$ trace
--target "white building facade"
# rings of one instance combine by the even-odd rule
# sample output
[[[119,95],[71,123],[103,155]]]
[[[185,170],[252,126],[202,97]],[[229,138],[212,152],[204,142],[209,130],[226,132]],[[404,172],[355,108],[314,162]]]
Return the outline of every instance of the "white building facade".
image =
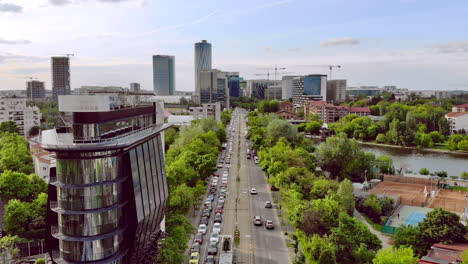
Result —
[[[13,121],[15,122],[18,128],[21,135],[25,136],[29,136],[29,132],[32,127],[40,125],[40,120],[42,116],[40,110],[37,106],[28,107],[26,104],[27,98],[0,98],[0,122]]]
[[[462,133],[464,134],[468,132],[468,112],[453,112],[445,114],[445,116],[447,120],[448,121],[450,134],[458,133]]]

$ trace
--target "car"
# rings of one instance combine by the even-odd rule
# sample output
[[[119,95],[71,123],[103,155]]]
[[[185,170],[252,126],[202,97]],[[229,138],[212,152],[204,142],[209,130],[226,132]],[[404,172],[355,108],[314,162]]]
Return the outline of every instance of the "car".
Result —
[[[219,197],[218,199],[218,203],[223,203],[223,205],[225,201],[224,197]]]
[[[225,167],[226,168],[230,168],[230,164],[227,164],[226,162]]]
[[[210,194],[206,197],[212,201],[214,200],[214,195],[212,194]]]
[[[227,187],[227,183],[222,183],[221,186],[222,189],[223,187],[226,188]]]
[[[211,242],[208,248],[208,255],[217,255],[218,251],[218,243]]]
[[[228,171],[227,170],[223,172],[223,177],[227,177],[228,175]]]
[[[255,195],[257,194],[257,192],[256,188],[252,188],[251,187],[250,194]]]
[[[204,263],[209,264],[216,264],[215,257],[212,255],[208,255],[206,258],[206,262]]]
[[[210,243],[218,243],[219,241],[219,233],[213,232],[210,237]]]
[[[203,242],[203,235],[202,233],[198,233],[195,235],[194,242],[195,243],[197,243],[202,244]]]
[[[205,234],[206,234],[207,229],[207,225],[205,224],[200,224],[198,228],[198,233]]]
[[[215,214],[214,218],[213,222],[214,220],[214,223],[220,223],[222,222],[222,218],[221,214],[217,213],[219,214]]]
[[[216,187],[212,186],[211,188],[210,186],[210,194],[215,194],[216,192]]]
[[[213,174],[214,177],[219,177],[219,173],[216,172],[214,173]]]
[[[255,216],[253,221],[254,225],[259,226],[261,226],[263,222],[262,223],[262,219],[261,216]]]
[[[218,163],[217,167],[220,168],[224,167],[223,166],[223,163],[219,162],[221,163]]]
[[[257,164],[259,164],[259,161],[257,157],[255,160],[254,158],[254,163]]]
[[[203,209],[202,214],[201,216],[204,217],[210,218],[211,212],[209,209]]]
[[[265,228],[268,229],[274,229],[274,226],[273,221],[269,220],[266,220],[265,223]]]
[[[220,233],[221,233],[221,223],[214,223],[213,226],[213,232]]]
[[[209,221],[208,217],[202,217],[200,221],[200,224],[203,224],[208,225]]]
[[[193,252],[192,254],[191,252],[189,263],[192,264],[199,264],[200,256],[201,255],[197,252]]]
[[[228,180],[227,179],[223,179],[221,182],[223,185],[224,183],[227,184],[228,182]]]
[[[205,204],[204,209],[207,209],[211,212],[213,209],[213,207],[211,203],[209,204]]]
[[[265,204],[265,208],[272,208],[272,203],[270,201],[266,201]]]
[[[216,209],[215,210],[215,214],[219,214],[217,213],[222,214],[223,212],[223,207],[221,205],[217,205]]]
[[[272,185],[270,188],[271,191],[279,191],[279,188],[275,187],[277,186]]]
[[[191,253],[196,252],[200,252],[200,243],[196,242],[195,241],[192,245],[190,251],[191,249]]]

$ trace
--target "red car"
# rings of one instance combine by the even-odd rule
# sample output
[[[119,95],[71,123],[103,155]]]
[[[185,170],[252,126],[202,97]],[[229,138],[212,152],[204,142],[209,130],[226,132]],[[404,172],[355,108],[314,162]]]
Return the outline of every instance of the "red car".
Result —
[[[223,212],[223,207],[220,205],[218,205],[215,210],[215,214],[219,214],[217,213],[222,214]]]
[[[221,188],[226,187],[227,187],[227,183],[222,183],[221,186]]]
[[[219,177],[219,173],[213,173],[213,176]]]
[[[202,244],[203,240],[203,234],[199,233],[195,236],[194,243],[196,242],[197,243]]]

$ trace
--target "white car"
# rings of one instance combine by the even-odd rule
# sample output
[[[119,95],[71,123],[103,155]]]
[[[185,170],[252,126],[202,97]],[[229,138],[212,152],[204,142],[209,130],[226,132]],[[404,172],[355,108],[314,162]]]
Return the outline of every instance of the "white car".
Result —
[[[227,184],[228,182],[228,180],[226,179],[222,179],[222,183],[221,181],[222,184]]]
[[[225,164],[225,168],[230,168],[230,164]]]
[[[219,197],[218,199],[218,203],[223,203],[224,205],[225,199],[223,197]]]
[[[210,242],[212,242],[217,243],[219,240],[219,233],[213,232],[210,237]]]
[[[207,229],[207,225],[205,224],[200,224],[198,228],[198,233],[205,234],[206,234]]]
[[[221,233],[221,223],[214,223],[213,228],[213,233]]]
[[[223,172],[223,177],[227,177],[228,175],[228,171],[227,170]]]
[[[250,194],[255,195],[257,194],[257,192],[256,188],[252,188],[250,191]]]
[[[218,163],[217,167],[220,168],[224,167],[223,166],[223,163],[219,162],[221,163]]]

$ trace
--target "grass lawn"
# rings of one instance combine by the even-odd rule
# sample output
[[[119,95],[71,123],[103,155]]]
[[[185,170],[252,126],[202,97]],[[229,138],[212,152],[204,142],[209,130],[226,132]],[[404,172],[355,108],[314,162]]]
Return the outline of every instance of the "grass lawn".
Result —
[[[450,189],[459,191],[463,191],[468,192],[468,187],[455,186],[451,186]]]

